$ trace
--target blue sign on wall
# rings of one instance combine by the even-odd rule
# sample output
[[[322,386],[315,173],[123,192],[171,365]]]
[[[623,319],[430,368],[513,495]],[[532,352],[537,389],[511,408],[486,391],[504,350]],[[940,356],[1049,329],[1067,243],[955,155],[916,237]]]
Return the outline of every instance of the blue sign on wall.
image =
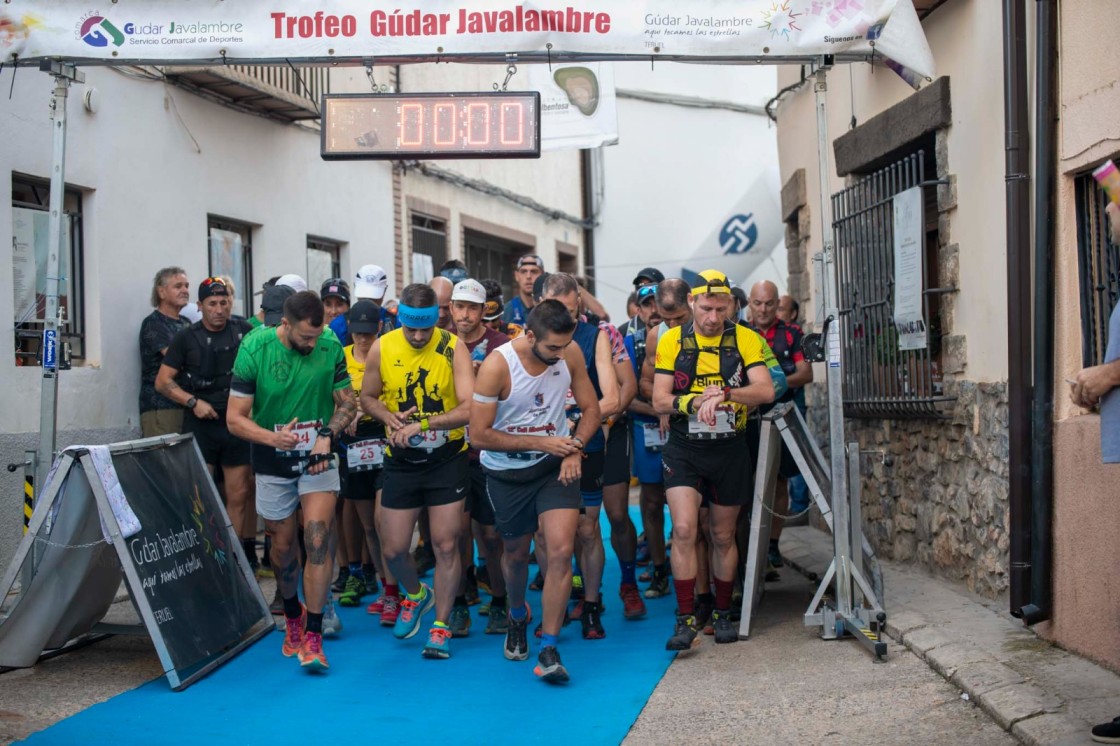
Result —
[[[43,332],[42,357],[42,364],[45,369],[53,370],[57,370],[57,330],[48,329]]]

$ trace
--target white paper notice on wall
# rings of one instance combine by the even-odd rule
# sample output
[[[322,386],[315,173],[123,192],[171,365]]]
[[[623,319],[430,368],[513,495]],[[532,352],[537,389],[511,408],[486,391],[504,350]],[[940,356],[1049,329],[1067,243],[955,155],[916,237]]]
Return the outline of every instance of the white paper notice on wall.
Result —
[[[914,187],[897,194],[893,199],[894,272],[895,276],[893,319],[897,330],[899,350],[914,350],[925,349],[927,345],[926,323],[923,312],[923,196],[921,187]]]
[[[841,361],[840,324],[834,321],[828,324],[827,343],[828,364],[830,368],[839,368]]]

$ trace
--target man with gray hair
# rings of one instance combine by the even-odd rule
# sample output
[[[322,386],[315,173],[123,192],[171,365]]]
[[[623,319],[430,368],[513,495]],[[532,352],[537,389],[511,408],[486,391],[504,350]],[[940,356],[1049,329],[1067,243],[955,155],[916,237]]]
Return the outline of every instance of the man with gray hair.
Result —
[[[155,380],[167,349],[176,333],[190,325],[189,321],[181,317],[181,311],[190,301],[189,282],[184,268],[173,266],[160,269],[154,277],[150,303],[155,310],[141,322],[139,337],[141,379],[139,402],[141,431],[144,437],[180,433],[183,424],[184,408],[155,391]]]

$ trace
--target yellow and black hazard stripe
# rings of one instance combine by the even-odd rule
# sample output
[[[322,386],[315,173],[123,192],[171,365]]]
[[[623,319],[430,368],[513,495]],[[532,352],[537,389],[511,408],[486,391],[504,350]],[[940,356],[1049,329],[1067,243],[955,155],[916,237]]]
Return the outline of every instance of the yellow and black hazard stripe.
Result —
[[[29,474],[25,476],[24,485],[23,534],[27,533],[33,512],[33,502],[34,498],[33,481],[33,476]]]

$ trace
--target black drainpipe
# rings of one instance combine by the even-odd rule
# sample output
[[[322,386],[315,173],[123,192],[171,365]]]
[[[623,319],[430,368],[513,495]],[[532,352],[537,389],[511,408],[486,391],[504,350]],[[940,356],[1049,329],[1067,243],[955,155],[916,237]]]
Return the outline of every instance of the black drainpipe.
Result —
[[[586,221],[586,226],[583,230],[584,250],[584,274],[587,280],[589,293],[596,294],[595,269],[594,230],[591,224],[594,213],[594,189],[592,159],[592,151],[588,149],[581,149],[582,218]]]
[[[1030,625],[1050,618],[1052,604],[1051,581],[1053,467],[1052,455],[1054,388],[1053,247],[1056,177],[1056,114],[1054,87],[1057,54],[1055,0],[1036,0],[1036,93],[1034,167],[1034,324],[1031,514],[1032,520],[1030,603],[1021,608],[1023,622]]]
[[[1029,460],[1032,451],[1031,434],[1031,257],[1029,249],[1030,195],[1025,17],[1024,0],[1003,0],[1006,227],[1007,251],[1009,463],[1010,561],[1010,614],[1020,618],[1024,606],[1028,604],[1031,579],[1031,468]]]

